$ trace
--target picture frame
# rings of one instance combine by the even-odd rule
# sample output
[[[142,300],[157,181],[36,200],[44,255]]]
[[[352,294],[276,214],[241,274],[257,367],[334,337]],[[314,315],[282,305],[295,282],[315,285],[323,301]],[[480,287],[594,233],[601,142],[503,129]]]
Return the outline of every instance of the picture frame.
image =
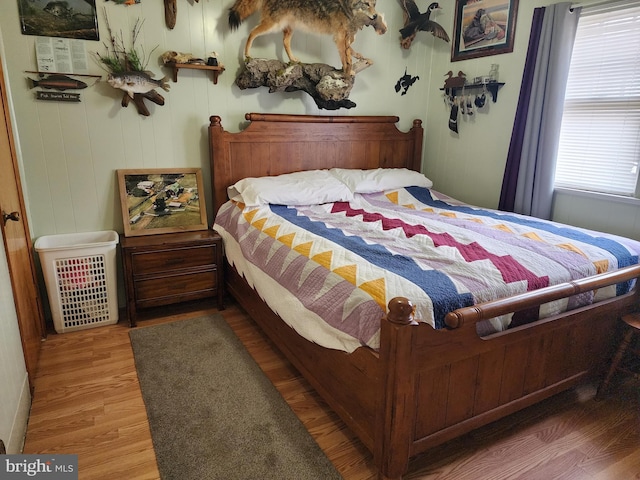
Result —
[[[518,6],[518,0],[456,0],[453,37],[451,57],[451,62],[512,52],[513,48]]]
[[[74,39],[99,41],[99,35],[96,0],[66,0],[60,1],[38,0],[17,0],[22,34],[49,37],[61,37]]]
[[[117,176],[125,237],[202,230],[208,229],[205,201],[202,195],[203,189],[202,171],[198,168],[159,168],[155,169],[117,169]]]

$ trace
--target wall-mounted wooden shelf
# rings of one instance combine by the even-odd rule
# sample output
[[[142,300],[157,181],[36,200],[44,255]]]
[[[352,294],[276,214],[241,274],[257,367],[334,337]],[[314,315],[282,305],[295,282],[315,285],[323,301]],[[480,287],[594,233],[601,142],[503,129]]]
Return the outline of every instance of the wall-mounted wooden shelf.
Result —
[[[213,83],[217,85],[218,76],[225,70],[223,66],[214,66],[198,64],[179,63],[175,63],[171,62],[166,64],[168,67],[172,68],[173,72],[173,81],[177,83],[178,71],[181,69],[208,70],[212,72],[213,76]]]
[[[491,82],[484,84],[483,83],[477,84],[468,84],[463,86],[457,87],[440,88],[441,91],[446,91],[448,95],[456,97],[459,91],[465,90],[465,91],[469,90],[473,91],[482,90],[486,90],[490,92],[494,103],[497,101],[498,91],[505,83],[501,82]]]

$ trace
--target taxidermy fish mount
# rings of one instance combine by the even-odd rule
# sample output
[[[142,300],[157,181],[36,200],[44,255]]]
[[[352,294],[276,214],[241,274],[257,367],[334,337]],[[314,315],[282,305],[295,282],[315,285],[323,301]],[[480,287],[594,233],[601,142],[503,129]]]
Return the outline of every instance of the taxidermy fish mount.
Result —
[[[113,87],[125,91],[129,97],[133,99],[135,94],[144,94],[158,87],[167,91],[170,89],[170,85],[166,83],[167,77],[165,77],[160,80],[154,80],[148,73],[139,71],[127,71],[129,72],[113,73],[109,74],[106,81]]]
[[[139,71],[127,71],[129,72],[112,73],[107,76],[107,83],[113,87],[125,91],[121,104],[123,107],[127,107],[130,100],[133,100],[141,115],[149,116],[149,112],[144,103],[143,99],[146,98],[159,105],[164,105],[164,98],[154,90],[158,87],[168,91],[171,87],[166,82],[167,76],[159,80],[154,80],[148,73]]]
[[[30,87],[31,89],[38,87],[48,89],[54,89],[60,91],[80,89],[87,88],[88,85],[84,82],[65,75],[54,74],[43,77],[38,80],[34,80],[28,77]]]
[[[137,51],[135,43],[143,24],[139,19],[135,22],[132,32],[132,44],[131,48],[126,48],[122,38],[113,34],[107,18],[106,25],[111,43],[111,47],[104,56],[96,52],[99,62],[110,71],[106,81],[112,87],[124,91],[120,105],[126,108],[132,99],[140,115],[149,116],[150,113],[143,100],[147,99],[160,106],[164,105],[164,98],[154,88],[161,88],[168,92],[170,86],[166,81],[166,77],[156,81],[150,72],[146,71],[146,66],[149,61],[149,56],[145,57]]]

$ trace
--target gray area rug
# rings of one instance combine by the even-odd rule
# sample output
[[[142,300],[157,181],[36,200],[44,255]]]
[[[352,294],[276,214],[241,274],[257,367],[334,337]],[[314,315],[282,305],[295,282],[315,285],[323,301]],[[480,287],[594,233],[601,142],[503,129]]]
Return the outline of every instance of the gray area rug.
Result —
[[[311,436],[220,315],[205,317],[133,329],[130,333],[137,371],[148,416],[160,474],[163,480],[261,480],[265,479],[282,480],[321,480],[342,478]]]

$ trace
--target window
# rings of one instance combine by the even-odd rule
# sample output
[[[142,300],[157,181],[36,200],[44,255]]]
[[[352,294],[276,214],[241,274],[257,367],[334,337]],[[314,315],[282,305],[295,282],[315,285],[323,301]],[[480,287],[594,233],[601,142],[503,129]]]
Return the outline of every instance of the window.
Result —
[[[555,186],[627,196],[640,196],[640,188],[638,180],[640,156],[640,7],[636,0],[590,8],[584,6],[579,22],[572,57],[565,100],[556,171]]]

